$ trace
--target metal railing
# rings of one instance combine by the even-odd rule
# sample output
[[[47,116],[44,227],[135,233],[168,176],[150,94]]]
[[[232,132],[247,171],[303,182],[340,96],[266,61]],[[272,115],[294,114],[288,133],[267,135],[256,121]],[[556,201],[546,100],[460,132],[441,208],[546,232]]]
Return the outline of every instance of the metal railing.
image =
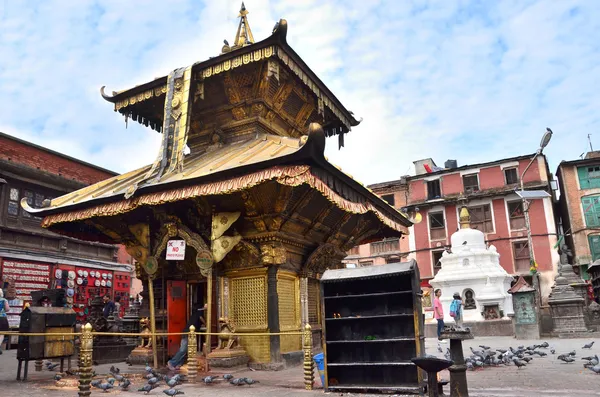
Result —
[[[59,335],[66,338],[80,337],[79,366],[79,387],[78,397],[88,397],[91,393],[91,383],[93,376],[93,336],[111,336],[151,338],[157,336],[188,335],[188,356],[187,360],[188,370],[187,380],[191,383],[195,383],[197,376],[197,355],[198,351],[197,336],[216,336],[221,334],[217,332],[196,332],[195,326],[190,326],[190,331],[186,333],[154,333],[150,332],[140,333],[110,332],[93,332],[91,324],[87,323],[82,328],[82,332],[66,333]],[[228,333],[230,336],[302,336],[303,364],[303,372],[305,390],[313,390],[314,380],[313,345],[312,329],[310,324],[306,324],[303,331],[250,333]],[[24,333],[12,331],[3,331],[1,335],[30,337],[39,336],[57,336],[56,334],[42,333]]]

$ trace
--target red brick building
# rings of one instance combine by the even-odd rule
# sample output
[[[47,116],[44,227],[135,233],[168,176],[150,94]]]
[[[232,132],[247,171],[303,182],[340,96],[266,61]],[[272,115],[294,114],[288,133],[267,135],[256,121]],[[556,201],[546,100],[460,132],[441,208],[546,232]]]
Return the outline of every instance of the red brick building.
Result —
[[[471,226],[485,232],[487,243],[495,245],[500,256],[500,263],[509,274],[529,276],[529,257],[524,215],[521,201],[514,191],[519,188],[520,178],[533,155],[528,155],[478,164],[457,167],[452,160],[446,163],[446,168],[438,168],[430,158],[414,162],[416,175],[404,177],[397,181],[380,183],[369,187],[379,194],[394,198],[394,206],[407,214],[415,223],[407,237],[391,247],[389,242],[373,243],[367,246],[355,247],[345,262],[359,265],[385,263],[387,258],[408,257],[417,259],[422,280],[431,279],[440,268],[440,259],[444,250],[449,249],[450,237],[458,228],[459,211],[461,202],[468,206],[471,217]],[[541,274],[542,296],[548,296],[553,281],[553,277],[559,258],[554,246],[557,240],[555,219],[552,198],[532,200],[530,208],[530,215],[534,252]],[[545,157],[540,155],[524,176],[525,189],[545,190],[553,195],[551,185],[552,178]],[[380,245],[384,245],[385,256],[380,255]]]
[[[6,287],[5,295],[16,302],[31,300],[30,292],[63,284],[74,285],[73,305],[77,312],[82,312],[89,296],[108,293],[113,296],[117,293],[128,297],[130,290],[123,285],[131,286],[131,259],[120,246],[92,243],[58,235],[41,228],[40,219],[24,211],[18,203],[24,198],[34,207],[41,207],[45,201],[116,175],[110,171],[2,133],[0,133],[0,287]],[[67,278],[64,282],[55,275],[74,271],[76,275],[70,284]],[[92,277],[97,271],[101,277]],[[14,323],[19,317],[9,319]],[[96,280],[100,283],[97,287]]]
[[[569,161],[562,161],[557,170],[557,176],[560,188],[559,206],[567,244],[572,250],[574,265],[579,267],[582,278],[589,279],[587,268],[592,262],[600,258],[600,151],[588,152],[584,159]]]

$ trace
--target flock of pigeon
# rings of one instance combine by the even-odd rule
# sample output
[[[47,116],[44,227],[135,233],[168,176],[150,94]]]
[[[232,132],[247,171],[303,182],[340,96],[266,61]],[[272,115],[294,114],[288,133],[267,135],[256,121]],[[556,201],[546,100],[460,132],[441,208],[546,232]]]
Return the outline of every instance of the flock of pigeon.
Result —
[[[496,349],[492,350],[489,346],[479,345],[482,350],[470,348],[472,355],[466,358],[465,362],[468,370],[474,370],[489,366],[513,365],[520,369],[527,366],[536,357],[543,358],[549,355],[544,350],[549,349],[550,354],[555,355],[556,351],[546,342],[543,343],[526,347],[521,345],[516,348],[510,347],[507,349]],[[585,362],[584,367],[597,374],[600,374],[600,361],[597,355],[582,357]],[[577,352],[574,350],[568,353],[558,355],[556,358],[566,363],[575,363]],[[593,340],[581,348],[591,350],[594,344]],[[449,348],[445,354],[445,359],[451,360]],[[437,350],[441,352],[441,347]]]
[[[162,392],[169,396],[174,396],[185,393],[175,387],[179,385],[186,379],[183,375],[177,374],[171,377],[160,374],[147,364],[145,368],[146,373],[144,377],[148,382],[137,390],[138,391],[148,395],[151,391],[160,386],[160,382],[164,382],[169,387]],[[125,376],[120,374],[120,369],[111,365],[110,372],[110,377],[103,379],[98,379],[94,380],[89,384],[93,387],[107,392],[115,387],[115,383],[119,381],[118,386],[122,391],[127,391],[132,384],[130,380]],[[217,376],[207,376],[202,379],[204,384],[209,385],[222,381],[226,381],[235,386],[252,385],[260,382],[248,377],[235,378],[230,374],[226,374],[221,377]],[[45,362],[46,367],[49,371],[53,371],[59,364],[54,364],[50,362]],[[54,379],[59,382],[62,378],[62,374],[56,374]]]

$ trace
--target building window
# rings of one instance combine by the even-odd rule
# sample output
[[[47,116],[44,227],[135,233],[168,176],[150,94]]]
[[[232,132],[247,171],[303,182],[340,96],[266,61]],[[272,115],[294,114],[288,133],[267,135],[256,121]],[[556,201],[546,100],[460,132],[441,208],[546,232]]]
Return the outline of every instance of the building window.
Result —
[[[474,206],[468,208],[470,216],[470,222],[471,228],[479,230],[484,233],[489,233],[493,232],[493,225],[491,213],[491,209],[489,204],[484,204],[486,205]]]
[[[364,262],[359,262],[359,265],[362,267],[369,266],[373,265],[373,261],[362,261]]]
[[[427,182],[427,186],[428,200],[436,199],[441,198],[441,192],[440,181],[438,178],[437,180],[429,181]]]
[[[600,188],[600,166],[584,166],[582,167],[578,167],[578,176],[580,184],[581,189]]]
[[[356,246],[352,248],[346,253],[349,255],[359,255],[359,246]]]
[[[515,264],[515,271],[518,273],[526,273],[530,271],[530,263],[529,250],[527,241],[520,241],[518,242],[513,242],[513,253]]]
[[[9,216],[17,218],[36,220],[42,220],[39,217],[33,216],[20,207],[20,199],[24,197],[31,208],[40,208],[45,198],[50,198],[40,193],[34,193],[33,191],[25,189],[20,189],[17,187],[10,187],[7,208],[7,212]]]
[[[432,256],[433,270],[435,276],[441,268],[441,260],[444,250],[440,250],[438,251],[432,251]]]
[[[433,213],[429,213],[430,239],[435,240],[446,239],[445,221],[443,212],[435,212]]]
[[[393,206],[395,205],[394,195],[393,194],[389,194],[387,195],[383,195],[380,197],[390,205]]]
[[[581,199],[583,211],[584,212],[585,222],[587,227],[596,227],[600,226],[600,196],[588,196]]]
[[[509,168],[504,170],[506,185],[516,184],[519,182],[518,173],[516,168]]]
[[[385,240],[378,242],[370,244],[370,255],[372,256],[377,255],[382,253],[397,252],[400,250],[399,239],[391,239],[389,240]]]
[[[463,179],[464,192],[467,194],[475,193],[475,192],[479,191],[478,175],[476,174],[472,174],[470,175],[465,175],[462,177]]]
[[[511,230],[517,230],[526,228],[525,216],[523,210],[522,201],[514,201],[512,202],[508,202],[507,204],[509,215],[510,226]]]

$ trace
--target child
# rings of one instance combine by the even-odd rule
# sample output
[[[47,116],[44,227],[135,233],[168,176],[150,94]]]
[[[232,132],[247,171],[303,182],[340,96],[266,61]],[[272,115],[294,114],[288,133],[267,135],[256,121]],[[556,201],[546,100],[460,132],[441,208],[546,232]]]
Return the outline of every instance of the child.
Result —
[[[462,305],[462,301],[461,297],[458,293],[454,293],[453,296],[453,300],[450,306],[450,316],[454,318],[456,325],[457,328],[462,328],[463,320]]]

